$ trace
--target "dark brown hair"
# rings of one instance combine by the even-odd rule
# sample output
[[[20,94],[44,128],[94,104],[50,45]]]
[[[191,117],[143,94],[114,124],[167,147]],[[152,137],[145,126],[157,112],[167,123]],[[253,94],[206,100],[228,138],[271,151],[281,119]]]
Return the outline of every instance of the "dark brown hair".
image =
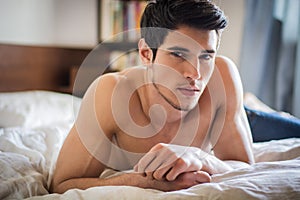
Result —
[[[215,30],[220,37],[220,30],[224,29],[227,24],[227,20],[222,10],[219,8],[209,0],[157,0],[149,2],[145,9],[140,22],[141,30],[141,35],[145,40],[148,45],[152,48],[155,59],[156,50],[163,42],[169,30],[173,30],[177,29],[180,25],[184,25],[195,28],[205,30]]]

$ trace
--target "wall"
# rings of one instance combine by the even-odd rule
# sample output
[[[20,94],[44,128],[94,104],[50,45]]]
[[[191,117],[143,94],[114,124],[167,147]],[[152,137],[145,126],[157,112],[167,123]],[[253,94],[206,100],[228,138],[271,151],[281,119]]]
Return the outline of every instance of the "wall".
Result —
[[[94,47],[97,43],[97,0],[0,0],[0,43],[16,44],[70,47]]]
[[[222,36],[221,45],[218,53],[221,55],[224,55],[230,58],[238,65],[239,65],[240,50],[241,46],[243,32],[243,28],[245,7],[245,1],[247,0],[214,0],[214,1],[225,13],[229,21],[229,23],[227,27],[224,31]]]
[[[97,43],[97,0],[0,0],[0,43],[38,45],[72,47],[94,47]],[[214,0],[224,11],[229,20],[229,25],[223,34],[221,46],[219,50],[219,54],[225,55],[231,58],[237,65],[239,62],[239,55],[243,30],[244,10],[244,0]]]

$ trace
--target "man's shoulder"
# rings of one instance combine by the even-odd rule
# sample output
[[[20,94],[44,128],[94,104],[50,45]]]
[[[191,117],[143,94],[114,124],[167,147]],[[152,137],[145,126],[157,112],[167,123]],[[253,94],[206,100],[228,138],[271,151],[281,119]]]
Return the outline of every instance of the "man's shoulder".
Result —
[[[223,87],[225,90],[225,98],[227,103],[225,104],[237,104],[237,102],[239,102],[243,95],[243,89],[241,80],[239,72],[237,67],[234,62],[230,59],[224,56],[217,56],[216,59],[215,64],[216,62],[215,68],[219,75],[221,76],[219,76],[222,81]]]
[[[122,99],[122,95],[129,94],[127,93],[132,93],[132,89],[137,87],[135,86],[142,81],[138,79],[143,79],[143,75],[140,69],[136,68],[130,68],[119,72],[109,73],[102,75],[99,77],[93,82],[88,90],[90,90],[91,91],[86,93],[93,93],[93,96],[97,99],[101,99],[102,101],[103,102],[108,103],[114,98]]]
[[[120,72],[108,73],[101,76],[96,80],[98,86],[112,87],[116,86],[119,82],[121,82],[125,84],[127,83],[136,82],[135,78],[136,79],[139,77],[141,77],[141,74],[144,69],[141,67],[131,67],[133,68],[128,68],[121,71]]]
[[[96,86],[96,92],[102,94],[104,93],[109,94],[121,81],[124,85],[128,80],[126,72],[126,70],[119,72],[107,73],[102,75],[95,80],[95,81],[91,84]]]
[[[239,76],[238,70],[236,65],[230,58],[223,56],[217,56],[215,62],[216,65],[215,65],[217,69],[221,72],[222,76]]]
[[[215,71],[217,71],[220,75],[225,86],[225,87],[234,86],[239,87],[241,86],[240,75],[238,71],[238,69],[234,62],[230,59],[224,56],[217,56],[215,62]]]

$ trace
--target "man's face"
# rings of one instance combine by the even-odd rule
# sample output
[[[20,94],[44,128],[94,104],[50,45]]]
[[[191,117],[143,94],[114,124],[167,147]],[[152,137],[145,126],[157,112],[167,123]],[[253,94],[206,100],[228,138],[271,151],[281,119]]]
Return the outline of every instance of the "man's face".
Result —
[[[201,95],[205,88],[211,76],[214,69],[215,59],[218,37],[215,31],[205,31],[193,28],[183,26],[173,31],[168,33],[162,45],[158,48],[156,57],[151,67],[152,73],[152,81],[163,98],[176,109],[188,111],[194,108],[197,104]]]

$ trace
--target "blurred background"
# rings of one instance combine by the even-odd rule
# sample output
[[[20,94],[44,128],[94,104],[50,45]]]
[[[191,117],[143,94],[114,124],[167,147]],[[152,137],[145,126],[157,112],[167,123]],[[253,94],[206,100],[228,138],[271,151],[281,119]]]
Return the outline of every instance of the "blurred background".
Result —
[[[240,72],[245,92],[250,92],[254,94],[265,103],[274,109],[289,112],[300,117],[300,18],[300,0],[213,0],[217,5],[223,9],[229,20],[229,26],[223,33],[219,54],[227,56],[235,62]],[[123,30],[136,27],[136,23],[139,18],[139,14],[145,5],[146,1],[72,0],[0,0],[0,44],[77,49],[91,50],[111,34],[115,34]],[[130,41],[116,41],[110,42],[109,49],[110,53],[108,57],[115,59],[115,55],[120,55],[119,46],[126,45],[130,48],[135,48],[135,38],[129,35]],[[122,63],[135,62],[130,57],[127,62],[122,59]],[[5,59],[4,54],[0,52],[0,58]]]

